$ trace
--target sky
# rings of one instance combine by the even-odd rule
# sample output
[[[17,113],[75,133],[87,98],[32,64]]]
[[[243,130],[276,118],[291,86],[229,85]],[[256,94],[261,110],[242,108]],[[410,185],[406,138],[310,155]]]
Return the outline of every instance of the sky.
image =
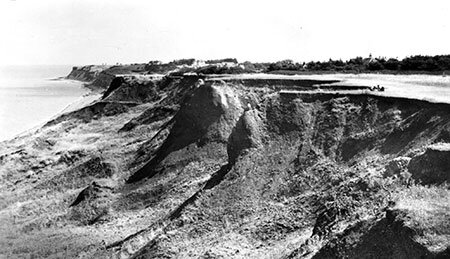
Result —
[[[296,0],[258,1],[232,0],[223,1],[205,0],[167,0],[163,1],[103,0],[0,0],[0,65],[14,65],[68,64],[72,65],[130,63],[147,62],[151,60],[168,61],[183,58],[212,59],[234,57],[241,61],[254,61],[258,62],[288,59],[301,62],[315,60],[341,59],[345,60],[357,56],[365,57],[369,55],[401,58],[412,55],[427,55],[450,54],[450,0],[406,1],[384,0],[373,1],[351,0]]]

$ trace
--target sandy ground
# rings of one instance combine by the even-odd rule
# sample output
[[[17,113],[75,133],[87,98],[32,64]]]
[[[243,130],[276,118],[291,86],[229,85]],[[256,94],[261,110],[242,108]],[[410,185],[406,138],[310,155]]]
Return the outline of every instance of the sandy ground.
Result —
[[[384,92],[368,92],[375,95],[376,95],[425,100],[432,102],[446,103],[450,103],[450,76],[424,75],[397,75],[375,74],[333,74],[311,75],[285,75],[263,74],[241,74],[243,75],[238,75],[218,77],[218,79],[229,79],[233,78],[244,79],[300,79],[323,80],[337,80],[341,81],[333,85],[366,86],[374,86],[379,85],[386,88]]]
[[[101,94],[99,93],[91,93],[84,95],[77,100],[70,104],[65,107],[61,112],[54,116],[54,118],[55,118],[63,114],[67,113],[80,109],[97,100],[101,97]]]

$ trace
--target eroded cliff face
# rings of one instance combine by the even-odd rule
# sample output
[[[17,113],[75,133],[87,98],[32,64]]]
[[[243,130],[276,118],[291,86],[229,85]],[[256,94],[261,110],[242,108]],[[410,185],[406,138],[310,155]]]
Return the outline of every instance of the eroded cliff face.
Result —
[[[91,65],[78,67],[74,67],[66,78],[76,80],[82,81],[87,83],[86,85],[95,90],[103,90],[108,88],[112,82],[116,77],[120,77],[125,75],[131,77],[134,75],[138,75],[142,74],[142,70],[143,64],[135,64],[133,65],[117,65],[113,66],[109,65]]]
[[[130,178],[132,182],[146,178],[145,184],[157,181],[174,170],[172,157],[190,157],[190,163],[204,163],[213,153],[196,157],[188,156],[188,151],[199,155],[213,143],[222,142],[227,146],[227,153],[214,154],[213,161],[224,161],[221,167],[210,175],[209,180],[171,215],[161,234],[154,238],[144,249],[137,252],[139,258],[164,256],[173,257],[229,256],[258,258],[275,256],[303,257],[314,252],[314,247],[325,241],[340,229],[357,224],[361,218],[377,218],[383,222],[370,224],[383,228],[385,219],[380,215],[387,206],[389,193],[402,185],[382,178],[383,166],[398,156],[412,156],[425,145],[437,141],[440,135],[450,128],[450,106],[411,100],[381,97],[361,94],[308,93],[284,94],[253,92],[251,88],[243,90],[241,85],[224,84],[220,87],[225,91],[240,94],[232,100],[255,100],[256,105],[236,101],[227,109],[227,98],[221,98],[221,111],[216,113],[212,106],[200,106],[202,111],[190,110],[194,103],[214,102],[213,94],[201,95],[199,89],[174,118],[177,128],[171,128],[175,132],[182,128],[185,134],[196,137],[190,140],[191,147],[170,149],[164,143],[158,151],[164,153],[164,159],[153,160]],[[384,253],[393,257],[408,257],[419,258],[424,255],[434,255],[422,244],[412,242],[418,251],[410,251],[408,245],[392,242],[396,252]],[[355,258],[361,253],[367,256],[376,253],[375,248],[366,247],[364,251],[356,253]],[[175,135],[171,132],[168,142],[173,142],[173,135],[183,141],[182,133]],[[393,229],[393,235],[400,235],[403,229]],[[228,111],[234,115],[228,120],[223,117]],[[218,139],[208,138],[212,133],[220,135]],[[320,258],[328,254],[321,252],[315,257]],[[190,118],[191,111],[197,118]],[[207,126],[194,122],[203,121]],[[210,122],[223,123],[216,126]],[[367,230],[359,228],[361,234]],[[185,175],[190,178],[192,171]],[[300,248],[293,249],[296,243]]]
[[[108,66],[102,66],[90,65],[88,66],[74,67],[67,77],[69,79],[77,80],[87,82],[89,82],[93,81],[99,76],[102,71],[108,68]]]
[[[377,254],[380,247],[385,247],[383,255],[389,258],[419,258],[445,255],[450,235],[448,221],[450,214],[446,201],[450,200],[448,187],[437,186],[449,178],[428,177],[423,160],[436,165],[431,167],[446,176],[446,158],[425,147],[431,144],[446,147],[450,130],[450,105],[414,100],[378,96],[363,92],[329,91],[329,86],[318,89],[321,82],[282,80],[241,80],[186,76],[165,78],[143,82],[127,79],[113,82],[100,101],[80,110],[63,116],[50,123],[36,135],[13,143],[1,159],[4,170],[2,181],[8,192],[2,211],[17,215],[19,222],[14,224],[13,231],[27,229],[28,240],[41,236],[39,255],[62,255],[66,246],[80,240],[66,253],[66,257],[85,256],[92,258],[112,257],[123,258],[296,258],[369,257]],[[44,209],[31,227],[16,207],[19,200],[42,202],[41,198],[30,198],[30,193],[35,197],[52,196],[53,212]],[[16,255],[34,254],[34,249],[17,241],[9,252]],[[425,214],[413,205],[424,203],[434,199]],[[81,143],[78,150],[62,151],[69,143]],[[28,165],[47,160],[32,174]],[[41,140],[34,149],[26,145],[37,136]],[[55,236],[62,243],[49,248],[48,244]],[[392,169],[394,161],[401,161],[401,165]],[[379,247],[370,245],[372,241],[381,243]]]
[[[439,143],[432,145],[428,146],[424,153],[416,156],[411,160],[407,168],[414,178],[419,180],[425,184],[432,184],[450,182],[450,174],[448,173],[450,170],[450,147],[449,143]],[[442,131],[441,134],[444,133],[444,134],[448,131]]]

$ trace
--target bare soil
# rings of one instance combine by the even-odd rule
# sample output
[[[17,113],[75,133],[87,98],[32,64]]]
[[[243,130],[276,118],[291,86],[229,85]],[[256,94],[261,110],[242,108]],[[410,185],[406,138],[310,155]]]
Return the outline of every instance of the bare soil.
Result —
[[[356,89],[328,79],[259,78],[186,76],[182,77],[166,77],[144,81],[126,77],[112,82],[101,98],[83,108],[62,115],[35,132],[0,143],[0,255],[9,258],[252,258],[447,258],[450,240],[449,180],[450,104],[371,93],[360,85]]]

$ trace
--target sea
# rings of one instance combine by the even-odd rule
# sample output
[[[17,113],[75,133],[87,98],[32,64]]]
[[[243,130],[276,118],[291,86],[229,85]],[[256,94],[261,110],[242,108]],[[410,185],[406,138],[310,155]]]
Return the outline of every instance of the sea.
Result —
[[[53,65],[35,66],[0,66],[0,141],[7,140],[12,138],[31,129],[35,128],[54,117],[61,112],[72,103],[76,101],[89,91],[83,87],[81,82],[62,79],[71,72],[72,66],[62,65]]]

